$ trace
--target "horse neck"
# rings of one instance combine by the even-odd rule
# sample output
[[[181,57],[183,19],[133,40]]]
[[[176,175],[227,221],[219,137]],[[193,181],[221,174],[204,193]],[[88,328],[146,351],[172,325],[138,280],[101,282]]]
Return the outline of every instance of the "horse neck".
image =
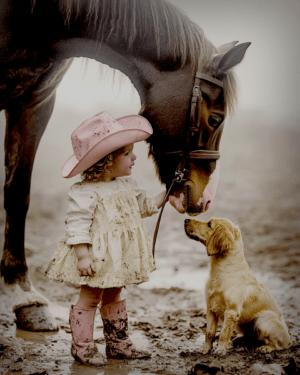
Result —
[[[123,72],[133,83],[140,95],[142,103],[146,100],[146,90],[161,73],[175,71],[187,63],[195,66],[200,56],[208,56],[214,47],[204,36],[202,29],[197,27],[184,15],[171,4],[163,0],[157,1],[150,0],[136,1],[134,6],[128,2],[116,0],[103,0],[99,2],[71,0],[62,4],[59,13],[65,17],[65,24],[62,30],[65,39],[54,45],[59,47],[59,54],[69,57],[89,57],[97,60]]]
[[[142,0],[130,3],[122,0],[103,0],[99,1],[85,0],[59,0],[52,2],[34,0],[24,2],[24,13],[22,17],[22,29],[17,26],[13,16],[19,12],[19,6],[15,8],[13,0],[2,0],[9,5],[5,9],[11,10],[11,17],[5,16],[8,20],[5,24],[6,34],[9,32],[16,37],[11,41],[7,38],[3,41],[2,50],[8,53],[0,53],[0,59],[5,63],[11,61],[11,56],[16,56],[20,59],[27,59],[31,65],[77,57],[85,57],[94,59],[124,73],[130,79],[137,90],[143,103],[145,102],[148,89],[156,82],[160,82],[162,76],[166,77],[166,72],[175,72],[190,63],[195,67],[200,56],[210,56],[212,45],[204,36],[202,29],[193,24],[190,20],[170,3],[163,0]]]

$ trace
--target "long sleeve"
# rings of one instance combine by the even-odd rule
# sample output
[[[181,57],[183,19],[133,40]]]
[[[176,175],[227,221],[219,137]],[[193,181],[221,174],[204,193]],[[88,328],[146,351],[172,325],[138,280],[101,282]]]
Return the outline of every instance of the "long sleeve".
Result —
[[[65,228],[66,232],[69,237],[67,241],[67,245],[74,245],[82,243],[86,243],[91,244],[91,239],[89,233],[93,218],[94,211],[97,203],[97,195],[92,189],[88,188],[86,184],[77,183],[72,186],[69,191],[68,195],[69,205],[66,216],[65,221],[66,225]]]
[[[140,209],[141,217],[143,218],[151,216],[159,211],[154,197],[148,196],[147,195],[146,190],[139,188],[138,188],[137,184],[133,179],[134,185],[134,192]]]

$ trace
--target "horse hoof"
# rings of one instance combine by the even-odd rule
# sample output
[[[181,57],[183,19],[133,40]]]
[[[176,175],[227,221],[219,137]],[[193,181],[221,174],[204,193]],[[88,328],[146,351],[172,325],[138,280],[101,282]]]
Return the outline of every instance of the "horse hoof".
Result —
[[[33,305],[31,306],[27,306],[19,308],[15,310],[16,318],[16,322],[17,328],[29,331],[56,331],[59,329],[57,324],[54,318],[51,314],[47,305]]]

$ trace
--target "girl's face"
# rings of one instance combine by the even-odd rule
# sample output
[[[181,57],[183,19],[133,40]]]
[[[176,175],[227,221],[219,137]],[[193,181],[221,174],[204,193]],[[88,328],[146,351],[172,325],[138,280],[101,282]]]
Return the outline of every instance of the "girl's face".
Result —
[[[114,161],[112,166],[108,169],[112,172],[109,174],[112,180],[113,178],[131,175],[132,166],[134,165],[134,161],[136,160],[136,156],[133,152],[133,150],[134,145],[130,144],[123,147],[115,153]]]

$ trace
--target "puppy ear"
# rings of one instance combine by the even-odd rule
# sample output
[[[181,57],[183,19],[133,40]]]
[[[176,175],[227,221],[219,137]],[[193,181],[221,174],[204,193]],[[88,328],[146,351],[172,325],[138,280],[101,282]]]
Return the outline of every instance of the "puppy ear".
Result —
[[[240,228],[236,225],[234,227],[234,239],[236,240],[241,237],[241,232]]]
[[[220,226],[217,226],[212,235],[209,239],[207,245],[207,251],[208,255],[212,256],[223,252],[229,250],[232,246],[234,242],[234,239],[232,234],[227,227],[223,225],[218,225]]]

